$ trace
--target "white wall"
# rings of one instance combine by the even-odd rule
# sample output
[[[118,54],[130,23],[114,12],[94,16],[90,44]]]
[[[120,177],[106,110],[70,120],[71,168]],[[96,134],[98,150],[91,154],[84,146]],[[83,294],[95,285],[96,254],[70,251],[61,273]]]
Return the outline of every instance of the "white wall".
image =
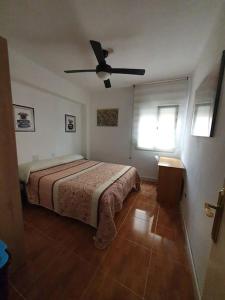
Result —
[[[12,84],[12,89],[13,103],[26,106],[34,107],[35,113],[35,122],[36,132],[16,132],[17,152],[19,164],[20,163],[32,160],[33,156],[38,155],[39,159],[73,153],[81,153],[86,155],[86,108],[89,97],[89,94],[63,79],[57,76],[51,72],[22,56],[17,54],[14,50],[10,50],[10,68]],[[65,132],[65,114],[71,114],[76,116],[77,125],[77,129],[76,133],[71,133]]]
[[[107,89],[103,91],[92,94],[90,105],[90,158],[96,160],[120,163],[130,164],[129,160],[130,144],[131,129],[132,119],[132,92],[133,92],[131,88],[124,88],[120,89]],[[118,127],[97,127],[97,108],[119,108],[119,118]]]
[[[222,52],[225,48],[225,22],[224,17],[225,13],[225,9],[221,11],[221,15],[204,49],[193,77],[192,88],[192,93],[188,113],[188,121],[187,128],[182,156],[182,159],[186,167],[187,174],[186,187],[187,198],[182,200],[182,209],[187,229],[197,275],[200,292],[202,292],[207,265],[211,244],[211,240],[210,236],[211,232],[213,219],[207,218],[204,213],[204,202],[210,202],[216,204],[219,190],[222,187],[225,176],[225,83],[224,81],[217,118],[215,134],[214,138],[209,138],[195,137],[190,135],[195,90],[210,71],[217,60],[221,58]]]
[[[130,88],[107,89],[103,91],[94,93],[91,95],[90,106],[90,158],[96,160],[106,161],[131,165],[136,167],[141,177],[154,180],[157,180],[157,162],[154,155],[173,155],[168,153],[140,150],[136,149],[135,145],[131,145],[133,114],[133,87]],[[119,122],[118,127],[97,127],[97,108],[119,108]],[[180,153],[176,153],[178,157]]]
[[[10,71],[11,79],[16,81],[21,82],[42,90],[51,94],[63,97],[63,98],[81,103],[86,103],[90,96],[89,92],[76,86],[75,84],[68,81],[45,68],[35,63],[29,59],[18,53],[14,49],[10,48],[9,53]]]

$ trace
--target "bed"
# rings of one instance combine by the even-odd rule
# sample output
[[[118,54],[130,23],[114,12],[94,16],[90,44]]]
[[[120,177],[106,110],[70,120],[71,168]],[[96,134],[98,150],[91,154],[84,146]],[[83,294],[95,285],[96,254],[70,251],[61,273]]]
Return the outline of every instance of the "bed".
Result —
[[[115,213],[122,209],[123,202],[131,190],[140,190],[140,179],[136,169],[130,166],[87,160],[79,155],[71,155],[57,158],[26,163],[19,166],[19,175],[20,179],[25,185],[27,194],[27,198],[30,203],[42,206],[55,212],[61,215],[77,219],[96,228],[96,235],[94,239],[96,247],[102,249],[106,248],[116,236],[117,232],[114,217]]]

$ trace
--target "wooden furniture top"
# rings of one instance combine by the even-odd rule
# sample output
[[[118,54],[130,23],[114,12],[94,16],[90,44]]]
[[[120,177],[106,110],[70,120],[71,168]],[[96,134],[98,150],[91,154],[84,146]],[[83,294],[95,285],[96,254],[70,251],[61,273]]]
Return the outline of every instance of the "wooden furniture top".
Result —
[[[184,166],[181,160],[176,158],[168,157],[160,157],[159,159],[158,166],[161,166],[175,168],[184,169]]]

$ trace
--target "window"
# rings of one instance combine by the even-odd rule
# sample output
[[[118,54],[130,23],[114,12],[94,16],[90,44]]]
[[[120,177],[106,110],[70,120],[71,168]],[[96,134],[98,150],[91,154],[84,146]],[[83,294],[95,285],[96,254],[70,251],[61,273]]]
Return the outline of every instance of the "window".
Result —
[[[171,152],[175,150],[176,146],[176,131],[178,111],[178,105],[170,106],[157,106],[154,110],[154,108],[149,110],[144,114],[141,115],[139,120],[137,136],[137,147],[142,149],[155,150],[166,151]]]
[[[185,118],[188,94],[188,79],[178,79],[178,80],[163,82],[157,82],[148,84],[138,85],[134,87],[133,118],[132,139],[132,143],[136,149],[156,151],[172,152],[176,155],[179,155],[182,145],[182,139],[185,128]]]

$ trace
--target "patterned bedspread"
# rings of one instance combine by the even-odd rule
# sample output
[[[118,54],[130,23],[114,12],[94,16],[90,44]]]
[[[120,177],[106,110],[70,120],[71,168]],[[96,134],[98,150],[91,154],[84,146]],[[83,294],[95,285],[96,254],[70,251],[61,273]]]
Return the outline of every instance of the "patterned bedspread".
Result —
[[[28,199],[31,203],[39,205],[55,211],[59,214],[77,219],[89,224],[97,229],[95,240],[95,244],[97,248],[106,248],[115,237],[117,232],[114,220],[114,214],[122,208],[123,201],[132,189],[140,190],[140,180],[135,167],[85,160],[77,160],[72,162],[44,169],[30,173],[29,180],[26,187],[27,191]]]

